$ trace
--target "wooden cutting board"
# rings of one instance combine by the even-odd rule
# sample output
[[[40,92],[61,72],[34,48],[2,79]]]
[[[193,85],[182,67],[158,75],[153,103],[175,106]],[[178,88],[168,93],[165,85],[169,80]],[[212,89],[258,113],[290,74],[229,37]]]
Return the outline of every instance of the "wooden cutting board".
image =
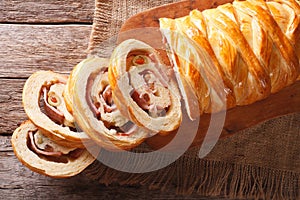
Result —
[[[257,102],[247,106],[241,106],[230,109],[226,113],[225,123],[220,137],[223,138],[234,134],[240,131],[276,117],[293,113],[300,112],[300,81],[298,81],[292,85],[285,88],[279,92],[271,95],[266,99]],[[145,42],[158,49],[163,49],[162,38],[158,28],[159,24],[158,19],[162,17],[176,18],[188,15],[189,12],[194,9],[205,10],[203,9],[213,8],[225,3],[232,2],[232,0],[214,0],[210,1],[206,0],[192,0],[188,1],[182,1],[167,5],[154,8],[137,14],[128,19],[121,28],[118,37],[118,43],[130,38],[134,38]],[[212,116],[204,113],[199,121],[197,134],[191,146],[201,145],[205,136]],[[158,149],[166,145],[173,139],[177,132],[175,132],[165,136],[155,135],[146,141],[153,149]],[[159,50],[164,61],[168,64],[168,59],[164,51]]]

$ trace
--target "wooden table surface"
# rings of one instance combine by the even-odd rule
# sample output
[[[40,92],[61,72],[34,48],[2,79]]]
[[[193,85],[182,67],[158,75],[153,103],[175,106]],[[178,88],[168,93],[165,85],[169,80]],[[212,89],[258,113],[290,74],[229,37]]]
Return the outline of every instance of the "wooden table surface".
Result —
[[[150,191],[146,188],[140,187],[108,186],[101,185],[82,174],[68,179],[54,179],[40,175],[31,171],[25,167],[18,161],[13,152],[10,141],[11,135],[14,130],[26,117],[21,102],[22,87],[28,77],[34,72],[40,70],[52,70],[64,73],[69,73],[72,68],[86,56],[88,43],[92,25],[94,6],[94,0],[9,0],[0,0],[0,7],[0,125],[0,196],[8,199],[105,199],[193,199],[215,199],[211,197],[201,197],[196,195],[184,196],[176,196],[174,191],[165,192],[155,191]]]

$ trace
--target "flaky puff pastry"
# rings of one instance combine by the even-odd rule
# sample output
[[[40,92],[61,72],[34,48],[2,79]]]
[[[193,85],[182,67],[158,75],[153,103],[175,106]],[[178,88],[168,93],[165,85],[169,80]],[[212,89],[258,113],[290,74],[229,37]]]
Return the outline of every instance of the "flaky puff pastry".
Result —
[[[113,99],[121,113],[130,119],[139,126],[144,127],[154,133],[167,134],[178,128],[181,122],[182,118],[180,96],[175,80],[172,77],[172,73],[168,67],[164,65],[155,49],[141,41],[130,39],[124,41],[115,48],[111,56],[109,66],[109,80],[113,93]]]
[[[112,91],[108,79],[108,64],[109,60],[107,59],[96,57],[92,57],[82,61],[74,70],[77,71],[76,76],[73,76],[73,112],[75,120],[81,129],[85,132],[100,146],[107,149],[117,151],[130,149],[142,143],[148,135],[148,131],[142,128],[138,127],[121,114],[112,98]]]
[[[56,178],[64,178],[73,176],[81,172],[92,163],[95,159],[87,150],[83,149],[76,149],[69,147],[65,147],[56,143],[42,134],[44,133],[36,127],[33,123],[28,120],[22,123],[14,132],[11,140],[13,149],[15,154],[20,161],[24,165],[33,171],[44,175]],[[43,143],[47,143],[46,145],[42,145]]]
[[[31,75],[27,80],[25,84],[23,89],[22,100],[24,109],[26,113],[30,120],[50,138],[58,143],[62,145],[73,147],[85,147],[91,140],[88,135],[83,132],[78,131],[76,128],[74,119],[72,115],[68,112],[64,101],[63,94],[64,89],[67,81],[67,76],[62,75],[51,71],[40,71]]]
[[[231,108],[237,105],[246,105],[262,99],[290,84],[294,83],[299,75],[299,68],[300,46],[299,37],[300,9],[299,2],[292,0],[276,0],[272,1],[252,0],[245,1],[235,1],[231,4],[222,5],[214,9],[209,9],[202,12],[193,9],[188,16],[176,19],[160,18],[160,28],[164,38],[170,50],[169,57],[173,62],[180,88],[184,98],[188,112],[192,119],[204,113],[209,113]],[[192,109],[197,106],[190,104],[191,99],[198,100],[198,109]]]

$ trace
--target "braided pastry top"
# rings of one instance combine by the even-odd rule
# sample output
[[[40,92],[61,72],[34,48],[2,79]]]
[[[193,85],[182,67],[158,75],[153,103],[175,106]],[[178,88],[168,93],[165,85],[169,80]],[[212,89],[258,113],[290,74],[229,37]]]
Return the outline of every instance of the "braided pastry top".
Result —
[[[194,119],[198,114],[212,112],[212,105],[216,106],[213,111],[223,110],[225,106],[229,108],[239,105],[247,105],[264,98],[295,82],[299,76],[300,38],[300,5],[298,1],[292,0],[274,0],[270,1],[256,0],[249,0],[245,1],[235,1],[231,4],[226,4],[214,9],[209,9],[202,12],[193,9],[188,16],[176,19],[160,18],[160,25],[161,31],[170,49],[169,55],[178,74],[178,81],[189,110],[190,117]],[[193,95],[198,101],[197,113],[193,113],[193,106],[190,99]]]

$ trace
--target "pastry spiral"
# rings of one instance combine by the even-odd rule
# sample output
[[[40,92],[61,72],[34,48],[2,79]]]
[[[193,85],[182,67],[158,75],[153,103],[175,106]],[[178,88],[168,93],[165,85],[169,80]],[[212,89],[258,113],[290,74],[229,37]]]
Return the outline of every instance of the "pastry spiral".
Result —
[[[257,0],[236,1],[222,5],[214,9],[209,9],[202,12],[193,9],[188,16],[176,19],[160,18],[160,28],[169,50],[169,57],[173,62],[179,84],[190,118],[194,118],[204,113],[216,112],[239,105],[247,105],[259,100],[263,99],[296,81],[299,75],[300,40],[300,6],[298,1],[292,0],[273,0],[269,1]],[[198,99],[198,110],[193,109],[189,99]]]
[[[130,39],[123,42],[117,46],[111,56],[109,66],[109,82],[111,86],[115,103],[123,115],[130,119],[139,126],[145,127],[146,128],[154,133],[166,134],[176,129],[180,124],[182,116],[181,111],[180,95],[175,81],[172,77],[172,73],[170,69],[162,63],[157,52],[150,46],[140,41],[134,39]]]
[[[11,140],[13,149],[15,154],[22,163],[30,169],[35,172],[52,177],[57,178],[64,178],[68,177],[73,176],[81,172],[96,159],[86,150],[73,147],[66,147],[58,144],[50,139],[39,129],[29,120],[22,123],[14,132]]]
[[[138,127],[121,114],[119,110],[118,110],[112,97],[112,91],[108,79],[108,59],[93,57],[83,60],[74,70],[77,72],[73,82],[73,111],[75,119],[80,128],[84,131],[100,146],[110,150],[126,149],[130,149],[138,145],[143,142],[145,138],[147,138],[148,133],[145,129]]]
[[[49,71],[40,71],[31,75],[27,80],[24,86],[23,91],[22,100],[24,109],[26,113],[30,120],[50,138],[58,143],[62,145],[74,147],[84,147],[84,143],[90,142],[88,135],[83,132],[78,132],[75,126],[75,122],[72,114],[69,113],[66,107],[63,96],[63,92],[67,81],[67,77],[63,75]]]

